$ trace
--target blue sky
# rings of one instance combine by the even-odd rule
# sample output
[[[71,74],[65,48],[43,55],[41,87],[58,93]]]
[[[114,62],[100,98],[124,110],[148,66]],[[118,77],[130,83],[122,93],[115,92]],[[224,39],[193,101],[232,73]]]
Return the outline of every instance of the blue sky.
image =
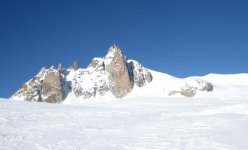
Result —
[[[189,0],[95,0],[75,0],[71,1],[65,0],[44,0],[40,1],[28,0],[19,1],[7,0],[0,0],[0,65],[1,69],[0,88],[0,97],[8,97],[14,93],[21,85],[38,73],[42,66],[49,67],[53,65],[57,66],[61,62],[65,68],[69,67],[75,59],[79,62],[80,66],[85,68],[93,57],[98,56],[100,57],[105,55],[107,50],[114,41],[120,46],[127,58],[135,59],[142,63],[145,67],[170,74],[179,77],[185,77],[195,75],[205,75],[209,73],[219,73],[223,74],[248,72],[248,2],[244,0],[197,0],[193,1]]]

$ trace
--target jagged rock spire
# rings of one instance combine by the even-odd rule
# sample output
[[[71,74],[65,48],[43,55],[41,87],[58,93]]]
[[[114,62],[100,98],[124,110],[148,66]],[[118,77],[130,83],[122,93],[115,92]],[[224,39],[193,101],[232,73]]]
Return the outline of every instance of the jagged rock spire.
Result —
[[[111,45],[111,46],[108,50],[107,54],[106,54],[105,58],[111,58],[117,55],[114,54],[118,53],[118,54],[123,56],[124,57],[125,57],[122,52],[122,50],[116,45],[115,44]]]
[[[131,91],[132,87],[132,83],[131,79],[129,75],[126,59],[121,50],[118,46],[114,45],[112,45],[109,49],[104,61],[106,70],[109,74],[110,88],[112,93],[118,98],[120,98],[126,95]]]
[[[63,72],[62,64],[60,63],[58,66],[58,70],[60,74]]]
[[[132,91],[133,85],[140,87],[152,81],[152,75],[147,69],[143,68],[141,64],[133,60],[129,60],[127,61],[121,50],[117,45],[114,44],[110,46],[105,57],[101,58],[93,58],[90,65],[85,69],[79,69],[78,62],[75,60],[70,69],[63,68],[61,62],[57,68],[52,67],[47,69],[43,68],[38,74],[29,81],[15,93],[12,97],[14,99],[21,99],[29,101],[40,101],[54,103],[60,103],[67,97],[68,93],[73,92],[76,97],[80,97],[85,99],[99,95],[103,96],[105,93],[110,92],[117,98],[121,98],[128,94],[128,93]]]
[[[74,62],[71,68],[75,71],[79,69],[79,65],[77,61],[74,61]]]

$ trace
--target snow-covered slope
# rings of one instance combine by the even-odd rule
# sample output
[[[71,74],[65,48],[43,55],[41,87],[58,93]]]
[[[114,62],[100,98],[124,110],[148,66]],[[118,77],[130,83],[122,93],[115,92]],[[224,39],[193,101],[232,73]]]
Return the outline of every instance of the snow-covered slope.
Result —
[[[200,98],[150,97],[142,98],[128,98],[105,102],[102,101],[86,102],[82,105],[65,105],[4,100],[0,100],[0,149],[5,150],[55,150],[66,149],[77,150],[81,149],[90,150],[97,150],[101,149],[108,150],[112,149],[125,150],[162,150],[166,149],[175,150],[218,150],[222,149],[229,150],[243,150],[248,149],[248,145],[247,141],[248,135],[248,101],[247,97],[239,98],[220,99],[214,98]]]
[[[204,97],[213,97],[221,99],[232,99],[236,98],[237,99],[244,98],[248,99],[248,73],[243,73],[241,74],[227,74],[223,75],[219,74],[211,74],[201,77],[201,78],[206,80],[212,83],[214,87],[214,92],[213,90],[212,94],[204,95],[200,95],[203,93],[199,93],[199,96]]]
[[[127,96],[128,97],[168,97],[170,92],[175,90],[177,91],[179,90],[186,85],[189,86],[195,87],[197,89],[202,89],[202,86],[205,86],[204,82],[202,83],[204,84],[200,84],[196,81],[203,81],[207,81],[212,84],[213,88],[213,91],[209,92],[205,91],[196,92],[196,93],[193,98],[213,98],[224,99],[243,98],[247,98],[248,100],[248,75],[247,73],[239,74],[211,74],[204,76],[199,76],[184,78],[177,78],[164,73],[156,72],[157,71],[148,70],[152,73],[153,77],[153,82],[141,88],[135,88],[132,93]],[[172,96],[174,97],[185,97],[180,94],[176,94]]]

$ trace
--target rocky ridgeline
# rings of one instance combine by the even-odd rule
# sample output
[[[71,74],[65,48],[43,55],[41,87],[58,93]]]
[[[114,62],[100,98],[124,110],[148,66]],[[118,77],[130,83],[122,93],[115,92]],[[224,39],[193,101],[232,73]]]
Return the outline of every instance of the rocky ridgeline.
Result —
[[[48,69],[42,68],[40,72],[34,77],[29,81],[22,86],[11,98],[12,99],[31,101],[45,102],[54,103],[60,103],[64,101],[69,95],[76,98],[81,99],[85,99],[104,96],[105,94],[110,93],[117,98],[121,98],[125,96],[132,91],[134,86],[141,87],[146,85],[153,81],[153,75],[145,68],[138,62],[134,60],[126,60],[126,58],[123,54],[120,48],[113,44],[109,49],[107,55],[102,58],[93,58],[91,62],[86,69],[80,68],[77,62],[74,62],[71,67],[67,69],[63,68],[61,64],[59,64],[57,70],[53,67]],[[189,97],[193,97],[198,91],[212,91],[213,87],[212,84],[204,80],[198,79],[193,83],[182,85],[177,89],[169,90],[168,94],[169,96],[173,95],[178,94]]]
[[[107,92],[111,92],[116,98],[121,98],[127,95],[132,90],[135,85],[141,87],[151,82],[153,78],[151,73],[139,63],[133,60],[129,60],[127,61],[120,48],[114,45],[109,48],[107,55],[103,58],[93,58],[89,66],[85,69],[79,68],[77,62],[74,62],[70,69],[64,69],[60,63],[57,69],[53,67],[48,69],[42,68],[40,72],[33,78],[22,86],[10,99],[17,99],[31,101],[37,101],[55,103],[60,103],[67,97],[69,93],[73,93],[76,97],[80,98],[85,99],[97,96],[104,96]]]

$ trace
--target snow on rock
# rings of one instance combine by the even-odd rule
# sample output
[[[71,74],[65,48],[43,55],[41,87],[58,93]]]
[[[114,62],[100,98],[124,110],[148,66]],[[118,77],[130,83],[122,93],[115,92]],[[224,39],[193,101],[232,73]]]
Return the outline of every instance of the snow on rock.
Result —
[[[62,69],[60,64],[58,68],[58,70],[53,67],[49,69],[42,68],[40,72],[33,78],[21,87],[11,98],[21,100],[19,99],[23,99],[29,101],[41,101],[53,103],[60,103],[63,98],[64,98],[63,83],[63,76],[61,75]]]
[[[213,91],[214,86],[208,81],[201,79],[201,77],[189,79],[179,79],[163,73],[159,73],[145,68],[138,62],[134,60],[126,60],[126,56],[124,56],[120,48],[113,44],[109,49],[105,57],[101,58],[93,58],[91,62],[86,69],[79,68],[78,63],[74,62],[71,68],[65,69],[60,63],[57,69],[52,68],[48,69],[43,68],[37,75],[21,87],[11,98],[15,99],[31,101],[41,101],[53,103],[67,103],[75,100],[82,101],[89,99],[103,99],[109,96],[117,98],[130,97],[137,95],[162,96],[162,97],[178,95],[178,94],[189,97],[193,97],[198,93],[206,91]]]
[[[134,83],[139,87],[141,87],[147,83],[150,83],[152,81],[152,77],[153,78],[151,73],[138,62],[134,60],[128,60],[127,63],[128,61],[128,66],[130,75]]]
[[[78,67],[78,63],[74,62],[71,68],[65,70],[60,63],[57,70],[53,68],[47,69],[42,69],[40,73],[28,82],[14,94],[11,98],[16,99],[32,101],[42,101],[54,103],[60,103],[65,101],[70,101],[69,99],[72,97],[81,101],[86,99],[93,98],[102,98],[110,93],[117,98],[121,98],[125,96],[132,91],[134,84],[140,87],[152,81],[152,74],[140,64],[133,60],[127,61],[120,48],[116,45],[112,45],[109,49],[105,57],[101,58],[93,58],[89,66],[85,69]]]
[[[38,101],[39,95],[37,94],[39,94],[38,90],[39,92],[38,86],[41,86],[41,82],[43,81],[45,76],[46,76],[47,72],[47,69],[43,68],[42,68],[40,72],[34,77],[22,86],[11,98],[12,99],[21,100],[34,101]]]
[[[193,81],[195,83],[190,82],[186,84],[179,89],[177,90],[173,90],[169,92],[169,96],[174,95],[178,93],[182,95],[187,97],[191,97],[196,96],[194,95],[198,92],[196,91],[205,91],[210,92],[208,91],[213,91],[213,85],[211,83],[204,80],[198,79],[194,80]]]
[[[77,61],[74,61],[74,62],[71,67],[74,71],[78,70],[79,69],[79,65]]]

